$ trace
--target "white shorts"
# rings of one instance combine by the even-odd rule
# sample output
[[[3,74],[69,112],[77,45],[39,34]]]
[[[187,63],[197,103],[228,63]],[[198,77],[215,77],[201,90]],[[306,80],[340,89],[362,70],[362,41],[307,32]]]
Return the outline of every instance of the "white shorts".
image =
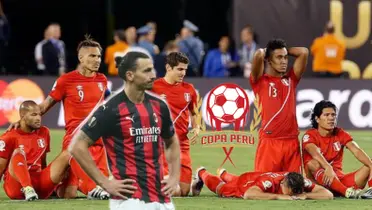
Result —
[[[175,210],[174,204],[172,202],[168,203],[160,203],[156,202],[146,203],[145,202],[138,199],[118,200],[114,199],[110,199],[110,200],[109,204],[110,210]]]

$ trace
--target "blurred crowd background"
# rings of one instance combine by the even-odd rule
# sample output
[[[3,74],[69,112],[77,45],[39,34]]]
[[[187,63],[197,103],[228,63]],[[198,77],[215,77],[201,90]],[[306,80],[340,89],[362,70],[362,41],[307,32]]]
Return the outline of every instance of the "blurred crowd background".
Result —
[[[244,22],[239,18],[239,27],[233,22],[245,11],[239,11],[239,4],[243,2],[246,7],[253,8],[257,2],[253,0],[242,1],[212,0],[164,0],[160,1],[140,0],[133,1],[101,0],[50,1],[42,0],[35,1],[19,0],[0,0],[0,72],[4,75],[20,74],[25,75],[60,75],[77,68],[76,47],[86,34],[90,34],[92,38],[100,42],[104,50],[102,54],[102,66],[101,71],[110,76],[117,75],[114,57],[122,54],[129,49],[140,49],[150,54],[154,61],[158,76],[164,76],[165,55],[176,50],[183,52],[190,58],[190,65],[187,73],[188,77],[206,77],[210,78],[225,77],[249,77],[254,52],[259,48],[264,48],[267,40],[261,40],[263,30],[255,30],[264,27],[265,23],[264,18],[261,25],[258,15]],[[343,67],[343,62],[347,57],[347,47],[345,41],[335,34],[337,27],[328,14],[328,18],[318,23],[317,31],[313,32],[312,40],[305,43],[289,41],[289,44],[295,44],[308,47],[311,53],[308,66],[307,77],[343,78],[359,78]],[[282,0],[279,4],[276,0],[269,3],[273,6],[292,6],[295,11],[301,1],[293,0]],[[286,11],[280,11],[273,8],[261,14],[262,18],[271,14],[275,17],[282,17]],[[280,19],[277,31],[286,31],[290,34],[297,33],[296,28],[291,31],[284,27],[280,29]],[[303,2],[302,7],[311,6],[322,0]],[[270,34],[271,37],[278,37],[283,32],[276,34]],[[310,19],[315,14],[309,14]],[[280,37],[286,40],[286,35]],[[355,1],[355,7],[359,1]]]

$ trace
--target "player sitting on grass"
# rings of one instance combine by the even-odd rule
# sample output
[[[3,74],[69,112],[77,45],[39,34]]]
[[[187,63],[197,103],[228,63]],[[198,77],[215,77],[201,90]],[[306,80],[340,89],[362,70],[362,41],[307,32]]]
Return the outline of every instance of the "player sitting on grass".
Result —
[[[317,103],[314,108],[311,116],[312,128],[306,132],[302,139],[303,143],[305,169],[307,177],[328,188],[332,191],[348,198],[353,198],[372,199],[372,162],[370,158],[353,140],[349,133],[340,128],[336,127],[336,120],[337,118],[336,107],[332,102],[323,100]],[[345,146],[349,149],[354,156],[364,165],[358,170],[344,175],[342,168],[343,152]],[[365,188],[366,184],[368,184],[369,189],[363,193],[361,189]]]
[[[313,183],[309,180],[304,178],[301,174],[294,172],[280,172],[276,173],[268,172],[265,173],[261,172],[246,172],[239,176],[227,173],[226,169],[220,170],[219,176],[215,176],[211,174],[203,167],[197,169],[196,179],[192,182],[192,192],[194,196],[199,194],[204,184],[213,192],[222,197],[231,197],[256,200],[302,200],[309,199],[326,200],[333,199],[332,193],[323,187]]]
[[[8,197],[12,199],[16,199],[35,200],[39,198],[44,199],[48,198],[53,192],[55,188],[62,180],[68,167],[68,160],[70,156],[67,151],[62,152],[52,163],[46,166],[46,158],[47,154],[50,150],[50,137],[49,130],[46,126],[41,126],[41,112],[39,106],[33,101],[25,101],[20,106],[20,128],[9,131],[3,134],[0,138],[0,177],[4,174],[4,190]]]

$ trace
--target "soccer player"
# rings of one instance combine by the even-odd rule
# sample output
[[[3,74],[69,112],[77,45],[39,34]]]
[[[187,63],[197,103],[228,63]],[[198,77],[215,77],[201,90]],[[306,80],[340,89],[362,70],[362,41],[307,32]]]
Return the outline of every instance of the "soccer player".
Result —
[[[178,185],[180,173],[180,149],[178,140],[175,134],[173,125],[168,106],[163,100],[145,91],[152,89],[155,78],[155,72],[151,58],[142,52],[128,52],[124,57],[117,60],[119,75],[125,81],[124,88],[103,105],[99,107],[75,136],[70,148],[72,154],[86,172],[96,183],[104,188],[112,196],[110,202],[110,209],[162,209],[175,209],[170,199]],[[88,147],[101,137],[103,137],[110,169],[114,178],[110,180],[99,172],[88,152]],[[164,144],[170,169],[169,177],[163,180],[163,170],[160,157],[163,152]]]
[[[19,113],[21,118],[20,123],[20,128],[16,130],[14,129],[1,135],[0,139],[0,178],[4,173],[4,183],[3,187],[7,196],[12,199],[24,199],[28,201],[48,198],[53,192],[55,188],[62,180],[68,167],[68,163],[69,155],[67,151],[62,152],[56,159],[47,166],[46,162],[47,154],[50,150],[50,137],[49,130],[46,126],[41,126],[41,111],[37,104],[33,101],[24,101],[20,106]]]
[[[257,200],[300,200],[311,199],[324,200],[333,199],[332,193],[323,187],[315,184],[309,180],[304,178],[301,174],[294,172],[280,172],[276,173],[268,172],[264,173],[260,172],[248,172],[244,173],[239,176],[236,176],[232,174],[228,174],[226,170],[221,171],[220,176],[215,176],[211,174],[203,167],[197,169],[196,180],[193,184],[197,185],[196,191],[194,191],[195,195],[199,195],[204,184],[213,192],[222,197],[227,197]]]
[[[303,145],[305,169],[307,177],[328,188],[339,195],[349,198],[354,198],[359,197],[366,199],[372,199],[372,162],[370,158],[357,144],[349,134],[341,128],[335,126],[337,117],[336,107],[332,102],[323,100],[317,103],[314,108],[311,117],[312,129],[309,129],[302,138]],[[364,165],[358,170],[344,175],[342,168],[343,152],[345,147],[349,149],[351,153]],[[367,184],[369,189],[361,195],[361,189],[364,189]]]
[[[197,115],[194,111],[197,101],[197,94],[195,89],[192,84],[182,81],[187,71],[189,60],[185,54],[178,52],[173,52],[166,56],[166,73],[165,77],[155,80],[152,91],[161,96],[167,103],[170,108],[175,129],[175,130],[180,142],[181,154],[181,165],[180,182],[179,187],[173,196],[186,196],[189,194],[192,177],[192,171],[190,151],[190,145],[188,136],[189,128],[188,130],[190,115],[191,113],[191,120],[192,130],[189,132],[194,135],[190,138],[193,139],[199,134],[200,130],[199,125],[197,125],[196,120]],[[164,160],[164,167],[165,175],[168,175],[168,168],[166,163]]]
[[[57,79],[48,97],[39,106],[43,115],[58,102],[62,101],[64,110],[66,124],[65,128],[66,132],[63,141],[62,149],[66,151],[74,133],[78,126],[103,99],[106,93],[107,78],[102,74],[98,72],[101,62],[101,53],[102,49],[99,43],[87,37],[79,44],[77,50],[81,68],[63,75]],[[90,199],[109,199],[109,194],[96,185],[94,181],[89,178],[81,168],[77,162],[72,158],[70,162],[71,169],[68,181],[58,189],[58,195],[62,195],[65,198],[72,198],[77,196],[77,189],[84,193]],[[102,140],[98,140],[89,150],[99,168],[102,173],[107,176],[109,175],[107,166],[107,162]]]
[[[296,117],[296,111],[295,90],[306,67],[308,56],[308,49],[301,47],[294,47],[288,48],[285,42],[280,39],[274,39],[269,41],[265,49],[261,49],[257,50],[254,56],[250,81],[251,86],[256,96],[258,96],[262,107],[262,118],[261,127],[259,131],[259,141],[256,153],[255,162],[255,171],[262,172],[278,172],[282,171],[297,172],[301,172],[301,162],[300,147],[298,138],[299,132]],[[287,72],[288,56],[295,56],[294,66]],[[266,72],[264,71],[265,61],[267,64]]]

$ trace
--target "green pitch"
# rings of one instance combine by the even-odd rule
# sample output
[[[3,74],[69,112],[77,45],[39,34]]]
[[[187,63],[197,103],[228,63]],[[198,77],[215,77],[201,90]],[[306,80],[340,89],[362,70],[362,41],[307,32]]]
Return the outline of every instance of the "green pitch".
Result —
[[[251,209],[266,210],[273,209],[297,209],[318,209],[316,210],[328,209],[346,210],[353,209],[372,209],[372,200],[358,200],[336,199],[332,201],[258,201],[234,199],[226,199],[218,198],[206,188],[202,192],[200,197],[174,198],[174,202],[177,210],[184,210],[188,209],[193,210],[205,210],[209,209],[213,210],[222,209]],[[92,201],[84,199],[65,200],[61,199],[53,200],[41,200],[33,202],[15,201],[10,201],[5,195],[1,185],[0,194],[0,209],[3,210],[9,209],[13,210],[30,209],[46,210],[55,209],[61,210],[66,209],[74,209],[95,210],[108,209],[108,201]],[[215,172],[225,158],[225,154],[222,148],[210,147],[205,147],[198,144],[191,146],[191,150],[193,163],[193,170],[202,165],[212,172]],[[234,148],[231,154],[231,157],[236,166],[236,169],[228,160],[223,166],[229,171],[236,174],[253,169],[253,163],[255,152],[255,147],[246,147],[244,148]],[[361,147],[372,157],[372,132],[354,131],[350,132]],[[60,148],[64,131],[60,130],[52,130],[52,151],[49,155],[49,162],[60,152]],[[351,172],[362,166],[352,155],[349,151],[345,152],[344,168],[346,172]]]

